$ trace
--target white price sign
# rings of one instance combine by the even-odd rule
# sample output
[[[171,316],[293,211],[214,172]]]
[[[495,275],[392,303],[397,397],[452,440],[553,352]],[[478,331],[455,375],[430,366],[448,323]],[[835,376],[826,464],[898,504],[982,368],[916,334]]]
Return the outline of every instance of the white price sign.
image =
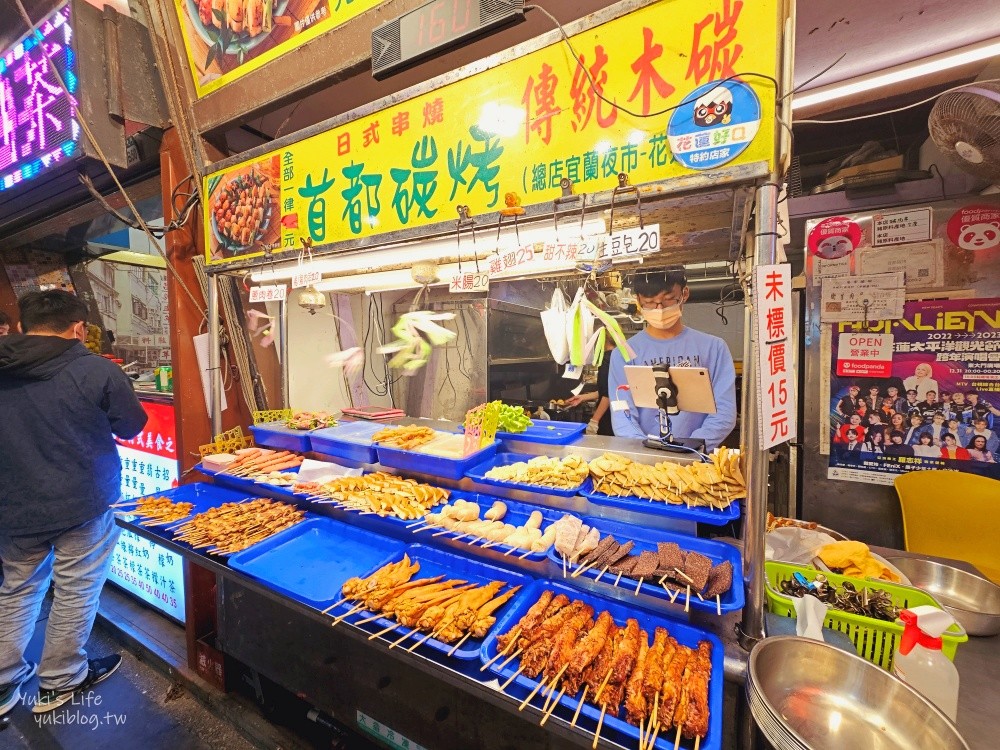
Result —
[[[485,292],[489,290],[489,274],[485,272],[454,273],[449,284],[449,291],[452,293]]]
[[[292,289],[304,288],[322,280],[322,275],[320,272],[304,269],[295,273],[292,278],[291,283]]]
[[[250,288],[249,303],[258,303],[274,301],[285,301],[287,294],[287,286],[283,285],[267,285],[252,287]]]
[[[185,597],[183,560],[180,556],[129,530],[123,530],[112,556],[109,571],[109,580],[177,620],[185,622]]]
[[[795,378],[792,371],[793,357],[791,287],[790,265],[785,264],[759,266],[755,268],[754,293],[754,308],[757,324],[759,372],[757,398],[759,413],[759,439],[761,449],[768,449],[794,438],[796,434]]]
[[[609,257],[614,258],[629,255],[646,254],[658,251],[660,247],[660,232],[658,224],[651,224],[644,227],[635,227],[611,234],[608,249]]]

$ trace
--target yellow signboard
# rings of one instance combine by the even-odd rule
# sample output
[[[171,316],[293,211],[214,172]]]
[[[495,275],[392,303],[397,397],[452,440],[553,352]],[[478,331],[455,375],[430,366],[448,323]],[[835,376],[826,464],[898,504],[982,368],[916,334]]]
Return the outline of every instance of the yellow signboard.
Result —
[[[331,29],[346,22],[378,4],[382,0],[174,0],[188,59],[198,97],[213,91]]]
[[[617,173],[626,172],[634,185],[758,161],[773,166],[775,147],[775,83],[779,27],[777,0],[662,0],[572,36],[579,63],[561,41],[230,168],[206,177],[206,249],[209,264],[299,248],[304,237],[317,246],[455,219],[457,205],[468,205],[473,215],[502,209],[508,192],[517,193],[525,205],[544,203],[559,196],[562,177],[572,180],[578,192],[591,193],[617,186]]]

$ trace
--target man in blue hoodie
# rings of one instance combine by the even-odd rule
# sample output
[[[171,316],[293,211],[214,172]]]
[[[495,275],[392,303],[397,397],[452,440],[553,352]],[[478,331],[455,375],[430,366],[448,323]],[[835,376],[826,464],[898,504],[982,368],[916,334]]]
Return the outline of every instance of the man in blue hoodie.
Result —
[[[118,533],[110,506],[120,497],[120,463],[113,435],[129,439],[141,432],[147,418],[129,379],[116,364],[85,349],[87,307],[74,294],[57,290],[27,294],[19,301],[21,334],[0,338],[0,559],[4,576],[0,589],[0,716],[12,710],[19,703],[21,687],[37,669],[23,658],[51,580],[55,587],[38,674],[40,691],[32,709],[36,714],[54,710],[111,675],[121,665],[120,655],[88,660],[84,647],[89,638]]]
[[[736,425],[735,367],[727,346],[721,338],[684,326],[682,320],[683,308],[690,294],[683,268],[661,272],[636,275],[634,290],[647,327],[628,341],[637,356],[627,364],[705,367],[708,371],[714,392],[717,412],[710,415],[682,411],[670,419],[674,437],[704,439],[707,451],[712,451],[724,441]],[[626,393],[617,389],[627,384],[622,354],[616,350],[611,356],[608,391],[611,401],[622,400],[629,404],[628,410],[612,410],[612,424],[616,436],[641,439],[649,435],[659,437],[659,409],[636,408]]]

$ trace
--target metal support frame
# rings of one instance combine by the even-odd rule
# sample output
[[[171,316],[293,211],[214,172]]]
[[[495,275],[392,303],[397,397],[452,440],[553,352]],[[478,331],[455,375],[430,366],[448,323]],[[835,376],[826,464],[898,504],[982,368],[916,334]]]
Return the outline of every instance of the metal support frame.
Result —
[[[209,275],[207,279],[208,285],[208,300],[209,346],[208,359],[210,400],[210,420],[212,435],[219,435],[222,431],[222,386],[220,362],[221,331],[219,297],[219,278],[215,275]]]

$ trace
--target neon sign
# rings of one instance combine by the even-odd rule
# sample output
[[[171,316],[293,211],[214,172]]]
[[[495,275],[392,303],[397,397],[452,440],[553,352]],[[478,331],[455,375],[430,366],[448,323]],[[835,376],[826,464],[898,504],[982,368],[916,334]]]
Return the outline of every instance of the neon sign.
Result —
[[[57,69],[71,94],[76,92],[77,85],[70,19],[70,9],[68,5],[51,14],[29,33],[0,57],[0,191],[9,189],[68,159],[77,151],[80,129],[76,117],[76,100],[62,89],[52,67]]]

